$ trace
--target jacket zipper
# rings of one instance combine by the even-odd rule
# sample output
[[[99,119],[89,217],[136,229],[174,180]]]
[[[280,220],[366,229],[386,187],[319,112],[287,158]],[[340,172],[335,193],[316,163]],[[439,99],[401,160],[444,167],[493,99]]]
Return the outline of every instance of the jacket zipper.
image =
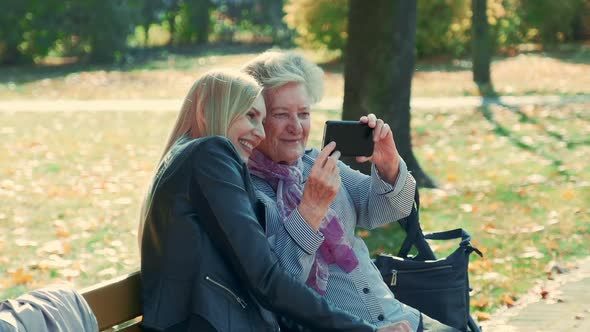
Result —
[[[439,270],[452,268],[452,265],[444,265],[442,266],[411,270],[398,270],[392,269],[391,271],[392,275],[390,283],[390,286],[396,286],[397,284],[397,276],[398,274],[409,273],[417,273],[422,272]]]
[[[233,292],[232,290],[220,283],[216,281],[208,276],[205,276],[205,279],[215,285],[223,289],[224,290],[233,297],[240,306],[244,309],[247,307],[247,303],[240,297]]]

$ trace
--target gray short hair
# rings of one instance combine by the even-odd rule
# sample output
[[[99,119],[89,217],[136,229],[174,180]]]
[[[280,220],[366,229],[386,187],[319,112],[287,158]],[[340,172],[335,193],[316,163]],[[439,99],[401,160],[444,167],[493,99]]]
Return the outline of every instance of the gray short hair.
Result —
[[[263,53],[244,65],[242,71],[254,77],[263,88],[268,91],[282,86],[289,83],[300,83],[304,85],[310,98],[312,103],[318,102],[323,98],[324,84],[323,78],[324,73],[321,68],[298,53],[287,51],[280,51],[272,50]]]

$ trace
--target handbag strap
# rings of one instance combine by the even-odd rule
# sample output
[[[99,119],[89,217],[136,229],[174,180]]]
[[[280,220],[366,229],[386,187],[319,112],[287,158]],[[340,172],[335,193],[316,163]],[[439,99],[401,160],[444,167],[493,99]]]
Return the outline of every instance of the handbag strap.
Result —
[[[484,257],[480,250],[472,246],[470,242],[471,238],[470,234],[461,228],[447,231],[425,234],[422,231],[419,220],[419,210],[420,202],[418,188],[416,187],[413,207],[409,216],[401,220],[400,223],[405,229],[406,233],[406,237],[399,250],[398,257],[406,258],[414,245],[419,252],[414,259],[419,260],[426,260],[437,259],[426,239],[437,240],[448,240],[461,238],[460,246],[466,248],[469,253],[476,252],[480,257]]]
[[[449,240],[454,239],[461,238],[461,245],[466,244],[470,242],[471,238],[470,234],[465,231],[465,230],[461,228],[446,231],[424,234],[424,238],[432,240]]]
[[[400,221],[400,224],[405,228],[406,236],[399,250],[398,256],[403,258],[407,257],[412,247],[415,246],[418,251],[416,258],[421,260],[436,259],[434,253],[425,239],[419,221],[419,211],[420,201],[418,189],[416,186],[413,206],[410,215]]]
[[[470,244],[471,238],[470,234],[462,228],[459,228],[451,230],[447,231],[439,232],[424,234],[424,239],[435,240],[448,240],[460,238],[461,239],[460,246],[466,248],[469,253],[476,252],[480,257],[484,257],[481,251],[475,247]]]

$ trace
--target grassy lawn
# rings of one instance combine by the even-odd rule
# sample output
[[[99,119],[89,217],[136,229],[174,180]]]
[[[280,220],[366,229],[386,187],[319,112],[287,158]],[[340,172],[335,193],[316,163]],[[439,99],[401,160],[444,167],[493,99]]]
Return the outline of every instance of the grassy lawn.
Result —
[[[70,280],[80,287],[137,269],[136,226],[141,197],[168,130],[176,115],[171,112],[77,112],[73,113],[1,113],[0,139],[0,251],[0,298],[10,297],[56,280]],[[415,150],[426,170],[440,182],[440,189],[422,191],[422,221],[427,232],[462,227],[472,232],[475,244],[485,253],[485,259],[475,259],[472,264],[473,297],[480,310],[491,310],[506,301],[506,296],[513,298],[545,278],[545,267],[550,260],[565,262],[590,254],[587,244],[590,240],[590,166],[584,157],[590,153],[589,145],[575,145],[573,149],[547,136],[542,126],[526,126],[516,120],[510,111],[496,109],[496,120],[510,127],[515,135],[527,138],[564,162],[559,168],[537,151],[525,151],[513,145],[509,139],[495,135],[492,127],[476,109],[459,109],[451,111],[418,111],[413,118]],[[589,104],[573,105],[561,109],[533,108],[527,112],[540,117],[546,125],[557,126],[571,142],[586,139],[590,134]],[[359,231],[374,252],[397,250],[396,225],[370,232]],[[319,145],[323,121],[340,117],[337,111],[318,111],[314,116],[311,145]]]
[[[245,49],[225,46],[202,50],[198,49],[179,51],[156,50],[139,53],[129,59],[125,64],[117,66],[97,66],[89,67],[75,64],[59,66],[0,68],[0,99],[98,99],[181,98],[198,75],[212,67],[239,67],[267,47],[255,46]],[[495,57],[492,66],[492,78],[497,92],[503,95],[519,95],[542,94],[569,95],[590,94],[590,46],[586,45],[560,52],[532,53],[523,54],[513,57]],[[478,94],[477,86],[473,85],[469,61],[436,61],[417,62],[413,83],[413,97],[461,96]],[[341,97],[343,92],[342,63],[333,61],[330,55],[301,51],[323,66],[326,72],[326,97]]]
[[[546,279],[545,268],[551,260],[565,264],[590,253],[590,163],[585,159],[590,153],[590,103],[563,106],[507,108],[492,106],[486,109],[416,110],[412,116],[414,150],[425,170],[440,183],[438,190],[421,190],[423,226],[427,232],[463,227],[472,234],[475,245],[484,252],[485,258],[472,260],[473,309],[486,312],[507,304],[534,285]],[[137,219],[143,192],[175,116],[175,112],[114,112],[0,113],[0,267],[0,300],[55,281],[68,280],[80,287],[138,269],[139,264],[136,236]],[[105,70],[59,72],[61,67],[37,73],[32,69],[0,69],[0,99],[107,98],[176,98],[182,96],[198,73],[217,65],[237,65],[252,57],[253,53],[221,56],[205,55],[201,58],[178,55],[140,65],[129,71]],[[589,62],[533,55],[496,60],[493,75],[497,80],[496,89],[501,91],[500,77],[512,78],[513,94],[539,93],[590,94],[590,68]],[[468,70],[434,70],[435,64],[417,72],[414,87],[416,96],[443,96],[472,94]],[[400,232],[394,224],[371,232],[359,230],[374,253],[382,251],[395,252]],[[319,110],[314,113],[310,145],[319,146],[325,119],[339,119],[338,110]],[[337,96],[342,86],[342,79],[337,65],[326,65],[328,72],[328,95]],[[544,76],[531,81],[527,73],[542,70]],[[443,254],[453,247],[434,243]]]

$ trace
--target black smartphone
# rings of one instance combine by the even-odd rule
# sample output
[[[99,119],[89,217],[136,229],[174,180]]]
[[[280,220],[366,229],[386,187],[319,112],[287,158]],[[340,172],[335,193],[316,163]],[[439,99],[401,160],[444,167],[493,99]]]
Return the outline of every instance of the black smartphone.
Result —
[[[356,121],[336,121],[330,120],[325,122],[324,133],[322,147],[333,141],[336,141],[336,150],[340,151],[342,156],[356,157],[357,156],[371,156],[373,153],[374,144],[373,139],[373,128],[370,128],[367,124]]]

